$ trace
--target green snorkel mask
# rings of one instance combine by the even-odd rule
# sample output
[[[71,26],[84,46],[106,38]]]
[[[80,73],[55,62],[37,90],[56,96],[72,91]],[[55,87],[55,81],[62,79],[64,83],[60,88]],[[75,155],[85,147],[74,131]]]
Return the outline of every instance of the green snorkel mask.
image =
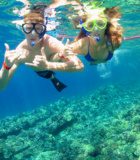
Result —
[[[91,32],[96,29],[97,31],[97,29],[100,30],[104,29],[107,25],[107,18],[105,16],[104,12],[105,8],[100,6],[104,3],[103,2],[99,2],[95,1],[94,2],[90,2],[84,3],[85,9],[85,10],[87,17],[90,17],[86,19],[88,20],[82,24],[82,27],[89,32]]]
[[[95,30],[101,30],[106,28],[107,24],[107,19],[105,18],[101,18],[103,19],[97,19],[99,20],[93,19],[95,20],[91,19],[93,20],[88,20],[82,24],[82,27],[89,32],[91,32]]]

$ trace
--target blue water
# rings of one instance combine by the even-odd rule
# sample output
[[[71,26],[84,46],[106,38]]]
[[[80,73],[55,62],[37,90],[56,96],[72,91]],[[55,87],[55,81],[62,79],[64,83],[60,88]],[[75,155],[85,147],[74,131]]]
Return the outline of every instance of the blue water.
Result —
[[[139,73],[140,75],[140,39],[127,42],[124,42],[118,50],[116,50],[114,58],[109,62],[103,65],[95,66],[91,66],[82,58],[81,58],[86,66],[84,70],[85,71],[72,73],[62,72],[57,72],[56,74],[58,78],[68,86],[65,90],[60,93],[56,91],[52,84],[47,80],[43,79],[38,76],[31,70],[25,66],[21,66],[17,71],[5,90],[0,92],[0,119],[10,115],[14,115],[20,112],[29,111],[35,108],[57,100],[63,97],[65,98],[69,97],[70,98],[82,96],[86,95],[102,86],[105,86],[109,84],[127,84],[133,86],[133,83],[139,83],[140,78]],[[18,19],[18,17],[12,13],[13,6],[22,7],[19,2],[9,1],[6,8],[4,2],[0,2],[0,50],[0,64],[2,65],[4,53],[5,53],[4,43],[6,42],[10,45],[10,49],[14,49],[20,42],[24,37],[23,33],[17,29],[15,25],[11,24],[12,20]],[[139,32],[140,24],[140,11],[137,6],[140,6],[139,0],[134,2],[129,0],[122,3],[120,1],[116,2],[119,6],[120,5],[123,16],[122,15],[121,23],[125,29],[124,36],[140,35],[140,30]],[[107,1],[105,5],[110,6],[115,5],[115,2],[110,3]]]

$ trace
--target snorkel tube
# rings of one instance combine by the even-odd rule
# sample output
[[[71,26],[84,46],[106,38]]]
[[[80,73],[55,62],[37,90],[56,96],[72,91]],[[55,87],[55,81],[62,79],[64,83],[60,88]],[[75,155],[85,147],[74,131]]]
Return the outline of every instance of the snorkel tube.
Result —
[[[43,38],[46,32],[46,27],[45,29],[42,33],[38,34],[39,37],[39,41]],[[33,41],[32,40],[30,44],[33,48],[35,46],[37,42]]]
[[[46,32],[46,28],[47,22],[45,18],[44,19],[44,24],[45,28],[43,32],[39,34],[38,33],[39,39],[39,41],[43,38]],[[31,45],[32,47],[35,46],[37,42],[33,41],[31,41]]]
[[[46,32],[46,28],[42,33],[39,34],[39,41],[43,38]],[[32,40],[30,44],[33,48],[35,46],[37,42],[33,41]]]
[[[34,47],[36,43],[34,42],[36,41],[31,41],[30,45],[33,47]]]
[[[44,18],[44,25],[46,26],[47,24],[47,19],[44,14],[45,8],[47,8],[47,5],[45,3],[41,2],[37,2],[37,3],[30,5],[30,8],[31,12],[40,13]],[[41,40],[44,36],[46,32],[46,28],[45,29],[42,33],[39,34],[39,40]],[[36,42],[34,41],[32,41],[31,44],[32,47],[35,46]]]

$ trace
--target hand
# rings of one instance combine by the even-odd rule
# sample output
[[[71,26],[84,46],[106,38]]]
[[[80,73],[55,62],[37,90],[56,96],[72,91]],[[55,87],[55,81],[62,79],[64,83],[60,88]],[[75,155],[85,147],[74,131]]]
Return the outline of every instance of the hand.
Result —
[[[19,58],[20,54],[17,54],[16,50],[10,50],[9,46],[6,42],[5,45],[6,50],[4,60],[6,64],[8,67],[12,67],[16,60]]]
[[[26,65],[31,67],[36,70],[36,69],[39,70],[44,70],[48,69],[48,61],[46,56],[45,49],[43,46],[41,49],[41,55],[36,55],[32,63],[25,63]]]
[[[65,56],[74,56],[75,55],[72,51],[72,49],[70,45],[70,40],[68,38],[67,41],[66,41],[64,49],[62,55]]]
[[[27,58],[28,58],[29,55],[30,57],[29,51],[26,49],[21,48],[18,48],[17,47],[16,52],[20,54],[20,56],[18,58],[18,63],[25,63]]]
[[[68,46],[70,43],[70,39],[67,39],[65,45],[66,46]]]

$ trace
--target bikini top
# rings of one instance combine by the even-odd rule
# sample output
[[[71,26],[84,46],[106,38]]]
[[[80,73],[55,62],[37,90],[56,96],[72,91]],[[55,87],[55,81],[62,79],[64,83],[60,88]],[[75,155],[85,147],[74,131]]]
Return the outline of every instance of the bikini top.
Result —
[[[88,49],[88,53],[86,54],[85,59],[90,62],[94,62],[98,60],[93,58],[92,58],[90,54],[89,48],[90,44],[90,40],[89,39]],[[109,51],[108,50],[108,55],[106,59],[104,60],[106,61],[110,60],[113,56],[113,52]],[[106,43],[108,49],[111,44],[112,47],[113,48],[112,44],[109,42]],[[99,40],[95,37],[94,37],[97,43]]]

